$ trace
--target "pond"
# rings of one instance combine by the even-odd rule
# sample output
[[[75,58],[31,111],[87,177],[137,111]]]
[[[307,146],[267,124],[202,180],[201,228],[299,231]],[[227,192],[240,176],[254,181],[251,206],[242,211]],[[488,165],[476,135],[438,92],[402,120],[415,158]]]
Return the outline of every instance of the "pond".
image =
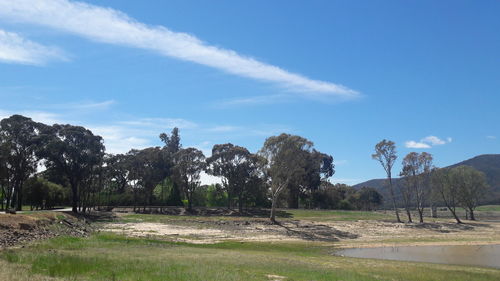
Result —
[[[449,264],[466,265],[500,268],[500,245],[453,245],[437,246],[400,246],[388,247],[366,248],[356,248],[340,250],[335,253],[337,255],[349,257],[407,261]]]

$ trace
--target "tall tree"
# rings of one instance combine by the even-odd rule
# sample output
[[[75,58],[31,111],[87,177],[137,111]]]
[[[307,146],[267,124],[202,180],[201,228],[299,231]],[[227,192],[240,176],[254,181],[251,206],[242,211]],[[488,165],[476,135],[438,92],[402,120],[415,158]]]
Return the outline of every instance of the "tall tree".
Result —
[[[442,200],[445,205],[452,214],[458,224],[462,223],[456,213],[456,208],[459,202],[458,197],[458,188],[456,184],[456,177],[453,176],[451,169],[441,168],[443,169],[434,169],[432,173],[432,192],[439,196]]]
[[[431,191],[430,175],[433,168],[433,156],[426,152],[422,152],[418,158],[418,164],[419,164],[417,185],[415,187],[415,194],[416,204],[417,210],[419,214],[419,219],[420,223],[423,223],[423,215],[425,206],[428,200],[432,200]],[[432,212],[432,206],[431,208],[431,214]]]
[[[313,143],[310,141],[302,137],[283,133],[280,135],[267,138],[260,153],[267,161],[267,172],[271,180],[271,198],[272,202],[270,218],[271,222],[276,223],[275,215],[278,201],[280,195],[287,186],[293,181],[294,177],[303,177],[306,173],[307,157],[313,150]]]
[[[175,166],[175,158],[172,156],[176,153],[182,148],[180,135],[179,133],[179,129],[176,127],[172,129],[170,136],[165,133],[160,134],[161,141],[165,143],[163,150],[165,151],[166,155],[170,162],[171,167]],[[181,198],[181,193],[177,181],[172,180],[172,187],[169,194],[168,205],[179,206],[183,205]]]
[[[389,190],[394,211],[396,215],[397,222],[402,222],[400,218],[396,203],[393,186],[392,179],[392,168],[397,158],[396,152],[396,148],[395,143],[389,140],[383,140],[375,145],[375,153],[371,155],[373,159],[377,160],[381,164],[385,171],[387,176]]]
[[[459,166],[454,168],[453,169],[453,181],[458,187],[458,199],[459,203],[466,211],[469,215],[471,220],[475,220],[474,210],[478,205],[480,200],[485,196],[488,186],[485,174],[469,166]]]
[[[204,170],[206,165],[205,161],[205,157],[201,151],[195,148],[186,148],[178,151],[174,156],[175,160],[174,173],[174,180],[178,182],[184,192],[185,196],[188,201],[188,210],[192,210],[193,195],[196,190],[200,184],[200,173]]]
[[[40,139],[40,134],[43,124],[32,121],[31,119],[20,115],[14,115],[0,121],[0,144],[6,151],[6,165],[9,177],[8,184],[9,191],[6,195],[12,195],[7,199],[11,206],[19,210],[22,208],[23,196],[22,188],[25,181],[37,170],[38,160],[36,153]],[[14,193],[9,193],[11,189]]]
[[[90,130],[80,126],[54,124],[51,129],[46,132],[45,146],[41,153],[46,160],[45,165],[49,168],[57,169],[60,173],[66,176],[70,184],[72,192],[72,212],[78,212],[80,189],[87,187],[83,185],[85,179],[91,176],[96,165],[100,165],[104,156],[104,147],[102,137],[93,134]]]
[[[139,151],[137,155],[136,154],[136,159],[139,163],[140,168],[138,173],[140,182],[144,189],[146,198],[144,202],[144,212],[146,204],[152,205],[153,201],[153,191],[157,184],[164,180],[168,175],[170,171],[170,163],[166,161],[164,155],[162,151],[159,147],[150,147]]]

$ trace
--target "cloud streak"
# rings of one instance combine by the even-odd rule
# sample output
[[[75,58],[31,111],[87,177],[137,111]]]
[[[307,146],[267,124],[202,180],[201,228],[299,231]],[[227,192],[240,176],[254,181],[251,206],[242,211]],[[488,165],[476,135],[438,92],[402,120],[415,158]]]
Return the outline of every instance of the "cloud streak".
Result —
[[[43,65],[52,60],[59,60],[66,61],[67,59],[63,52],[59,49],[55,47],[46,46],[29,40],[16,33],[7,31],[0,29],[0,61],[11,63],[34,65]]]
[[[421,139],[419,142],[411,140],[404,143],[406,148],[422,149],[426,149],[431,148],[434,146],[442,145],[453,142],[452,141],[452,137],[448,137],[444,140],[432,135]]]
[[[359,96],[358,92],[341,85],[328,82],[310,79],[302,75],[289,72],[279,67],[262,62],[250,57],[239,54],[232,50],[220,48],[206,43],[194,36],[186,33],[175,32],[163,26],[152,26],[139,22],[118,10],[91,5],[86,3],[63,0],[40,0],[36,1],[28,0],[0,0],[0,17],[15,21],[40,25],[71,33],[95,41],[144,49],[153,51],[161,55],[192,62],[211,67],[236,75],[273,83],[292,91],[302,93],[307,96],[315,97],[319,95],[349,98]]]

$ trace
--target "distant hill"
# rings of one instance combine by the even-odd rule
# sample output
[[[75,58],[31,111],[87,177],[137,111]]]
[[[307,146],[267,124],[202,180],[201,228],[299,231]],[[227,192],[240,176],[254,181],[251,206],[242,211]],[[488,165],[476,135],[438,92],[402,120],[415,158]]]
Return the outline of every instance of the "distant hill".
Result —
[[[491,188],[491,194],[485,198],[484,203],[500,203],[500,154],[487,154],[483,155],[480,155],[470,159],[451,165],[446,168],[464,165],[470,166],[484,173]],[[385,183],[386,179],[373,179],[371,180],[354,185],[354,188],[360,188],[366,186],[375,188],[384,195],[385,203],[388,203],[389,194]],[[393,183],[395,187],[395,190],[398,190],[398,185],[403,183],[400,178],[394,178]]]

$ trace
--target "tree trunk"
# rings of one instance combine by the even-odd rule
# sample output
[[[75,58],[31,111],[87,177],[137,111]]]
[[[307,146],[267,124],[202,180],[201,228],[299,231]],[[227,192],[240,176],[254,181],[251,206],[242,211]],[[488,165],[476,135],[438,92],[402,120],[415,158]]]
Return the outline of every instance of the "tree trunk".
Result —
[[[431,217],[433,218],[437,218],[437,207],[432,204],[431,204],[430,208],[431,212]]]
[[[75,183],[71,183],[72,195],[72,212],[74,213],[78,213],[78,201],[79,203],[78,196],[78,185]]]
[[[17,199],[17,205],[16,210],[18,211],[22,211],[23,195],[22,193],[23,181],[20,181],[17,188],[18,192]]]
[[[238,199],[238,204],[240,216],[242,214],[243,210],[243,198],[242,194],[239,194]]]
[[[407,215],[409,224],[410,223],[412,223],[412,219],[410,210],[408,209],[410,208],[405,208]]]
[[[448,207],[448,208],[454,217],[457,223],[460,224],[462,223],[458,216],[457,215],[455,211],[456,210],[451,209],[453,208]]]
[[[424,222],[423,217],[423,209],[418,209],[420,223],[423,223]]]
[[[270,219],[272,223],[276,224],[275,215],[276,203],[277,199],[274,195],[272,199],[272,204],[270,216]]]
[[[395,198],[392,183],[392,179],[389,175],[389,186],[391,198],[393,203],[393,207],[396,215],[397,221],[397,222],[401,223],[403,221],[401,221],[397,207]]]
[[[470,220],[475,220],[474,211],[472,208],[469,208],[470,218]]]

